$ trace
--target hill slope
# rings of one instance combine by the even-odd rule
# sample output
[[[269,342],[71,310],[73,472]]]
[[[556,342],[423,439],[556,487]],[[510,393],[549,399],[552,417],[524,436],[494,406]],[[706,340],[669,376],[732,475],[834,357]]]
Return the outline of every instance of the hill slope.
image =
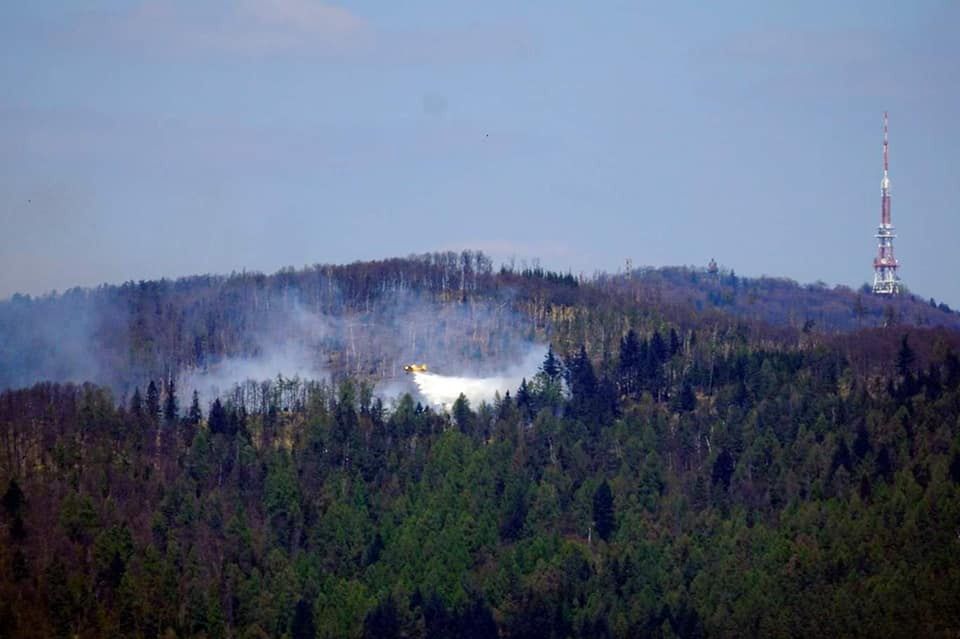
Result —
[[[726,325],[741,321],[782,337],[801,331],[824,334],[881,326],[941,326],[960,329],[960,314],[905,296],[888,301],[842,288],[803,287],[787,280],[738,278],[730,272],[711,277],[705,270],[682,268],[649,269],[618,276],[602,274],[588,280],[537,270],[496,272],[483,253],[434,254],[341,266],[320,265],[298,271],[287,269],[270,276],[254,273],[129,283],[38,298],[19,296],[0,303],[0,388],[22,387],[37,381],[97,381],[125,394],[150,379],[175,378],[231,358],[271,359],[292,350],[307,355],[285,365],[303,374],[369,374],[380,378],[394,376],[405,361],[427,359],[451,367],[483,367],[513,359],[522,342],[556,334],[571,349],[580,341],[563,335],[585,319],[576,315],[598,305],[610,307],[646,331],[668,321],[687,331],[702,322]],[[610,335],[603,347],[612,351],[619,336]]]
[[[15,374],[38,374],[66,355],[93,356],[109,386],[46,383],[0,392],[0,636],[33,637],[527,637],[956,636],[960,629],[960,356],[960,331],[904,323],[925,304],[898,299],[898,323],[846,332],[822,331],[846,293],[778,284],[787,299],[808,295],[824,309],[818,323],[760,321],[788,315],[785,302],[748,300],[762,282],[737,283],[733,301],[716,308],[697,300],[733,283],[701,283],[699,272],[666,270],[583,280],[541,271],[495,273],[482,258],[450,254],[302,271],[123,285],[39,300],[12,300],[3,310],[4,334],[34,339]],[[371,390],[401,359],[427,353],[447,367],[499,365],[529,343],[546,341],[552,346],[536,373],[492,404],[457,400],[447,414],[421,405],[408,394],[387,406]],[[279,379],[254,385],[208,405],[188,400],[177,374],[226,357],[255,358],[279,344],[305,357],[321,380]],[[56,351],[41,339],[65,317],[84,348]]]

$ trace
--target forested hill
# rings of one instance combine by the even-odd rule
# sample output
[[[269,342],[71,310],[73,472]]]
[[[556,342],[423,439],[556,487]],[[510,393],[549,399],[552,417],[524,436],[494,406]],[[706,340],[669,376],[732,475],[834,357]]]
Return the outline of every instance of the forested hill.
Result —
[[[793,326],[807,331],[840,332],[880,326],[900,325],[960,327],[960,313],[933,298],[922,300],[909,293],[892,298],[874,296],[866,284],[857,291],[844,286],[829,287],[821,282],[806,285],[784,278],[762,277],[758,278],[738,277],[733,270],[721,269],[714,274],[701,269],[682,267],[669,267],[656,269],[641,269],[631,274],[630,280],[640,280],[649,288],[660,291],[663,299],[678,303],[690,302],[698,309],[719,308],[738,316],[772,324]]]
[[[531,269],[496,268],[483,253],[467,252],[424,255],[339,266],[320,265],[300,270],[286,269],[272,275],[252,273],[127,283],[34,298],[18,295],[0,303],[0,388],[17,388],[39,381],[96,381],[124,395],[151,379],[166,380],[214,366],[226,359],[272,357],[277,350],[309,354],[291,364],[300,374],[394,376],[405,359],[428,359],[452,367],[484,367],[509,361],[521,342],[553,336],[570,350],[586,339],[597,352],[613,352],[625,325],[647,332],[668,324],[681,331],[738,324],[770,338],[796,340],[798,334],[825,335],[883,326],[960,328],[960,316],[943,305],[903,296],[889,301],[841,287],[801,286],[788,280],[742,278],[725,269],[716,274],[693,268],[644,269],[621,275],[598,274],[588,278]],[[593,310],[602,307],[622,317],[614,331],[591,335],[589,325],[598,321]]]
[[[537,269],[497,271],[485,257],[467,252],[291,271],[140,283],[2,303],[0,374],[8,390],[0,392],[0,637],[261,638],[394,637],[956,637],[960,632],[960,338],[954,313],[906,298],[885,301],[849,292],[676,268],[584,279]],[[486,404],[459,399],[446,411],[423,405],[408,393],[387,402],[373,390],[405,361],[424,356],[444,367],[496,370],[531,343],[550,343],[539,368],[512,391]],[[181,392],[188,371],[212,369],[228,360],[290,364],[318,374],[313,380],[278,378],[208,404]],[[41,378],[97,380],[101,383],[23,382]]]

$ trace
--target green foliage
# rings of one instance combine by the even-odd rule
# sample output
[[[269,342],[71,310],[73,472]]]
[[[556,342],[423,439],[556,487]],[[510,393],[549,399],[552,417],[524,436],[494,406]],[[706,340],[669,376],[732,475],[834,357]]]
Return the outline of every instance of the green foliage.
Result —
[[[151,419],[157,419],[160,414],[160,391],[155,381],[151,380],[148,385],[145,405],[147,416]]]
[[[612,492],[608,483],[604,479],[593,494],[593,520],[598,536],[605,541],[610,539],[615,527],[615,518]]]
[[[89,541],[90,537],[99,525],[99,520],[91,497],[87,495],[82,496],[72,491],[62,500],[60,511],[59,522],[67,537],[74,541]]]
[[[205,423],[197,399],[175,428],[160,427],[150,406],[115,406],[104,388],[47,384],[0,395],[0,474],[5,535],[0,547],[0,631],[12,636],[249,637],[521,637],[955,636],[960,628],[957,523],[960,519],[960,370],[952,351],[933,346],[924,331],[886,335],[885,379],[859,372],[841,343],[778,342],[740,325],[685,326],[599,306],[579,307],[556,338],[564,359],[550,349],[537,377],[492,405],[471,406],[464,396],[446,416],[405,395],[386,411],[361,379],[313,385],[281,379],[259,387],[255,409],[239,395],[212,404]]]

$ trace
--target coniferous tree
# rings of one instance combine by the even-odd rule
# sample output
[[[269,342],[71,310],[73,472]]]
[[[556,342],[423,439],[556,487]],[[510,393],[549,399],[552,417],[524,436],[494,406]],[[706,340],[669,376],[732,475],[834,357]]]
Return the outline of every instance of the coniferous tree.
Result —
[[[570,407],[574,415],[594,423],[600,420],[597,403],[598,395],[598,382],[591,362],[586,352],[585,347],[581,346],[578,354],[573,357],[567,369],[569,387],[571,396]]]
[[[219,433],[226,433],[229,427],[227,414],[222,405],[219,398],[216,398],[212,404],[208,416],[208,424],[210,432],[214,434]]]
[[[397,608],[392,597],[388,596],[379,602],[365,617],[363,627],[363,639],[396,639],[400,637],[401,628]]]
[[[861,423],[857,430],[853,445],[853,453],[859,461],[862,459],[870,452],[871,448],[869,433],[865,425]]]
[[[643,376],[645,381],[645,388],[651,392],[657,400],[659,400],[663,384],[663,365],[666,360],[667,354],[667,347],[658,331],[655,331],[648,344],[646,349],[642,349],[644,352]]]
[[[527,407],[530,401],[530,393],[526,378],[521,379],[521,383],[517,391],[516,400],[517,407],[521,409]]]
[[[730,452],[724,449],[718,455],[714,463],[711,475],[713,485],[720,484],[725,489],[729,488],[730,484],[735,468],[735,461]]]
[[[160,415],[160,393],[155,381],[151,380],[148,385],[146,397],[146,413],[150,420],[154,420],[158,419]]]
[[[654,332],[650,340],[650,349],[653,360],[656,364],[658,366],[667,360],[669,352],[667,345],[664,341],[659,331],[654,331]]]
[[[369,566],[374,564],[379,560],[384,547],[383,539],[379,531],[375,534],[373,539],[364,551],[363,556],[363,566]]]
[[[311,603],[301,598],[295,606],[294,615],[291,624],[290,635],[292,639],[315,639],[317,634],[313,616],[313,609]]]
[[[473,413],[470,407],[470,403],[465,394],[460,393],[453,405],[451,412],[455,422],[460,431],[470,435],[472,429]]]
[[[831,474],[841,467],[850,472],[852,466],[850,452],[844,439],[841,437],[836,447],[831,464]]]
[[[199,400],[198,392],[194,389],[192,396],[191,404],[188,412],[187,419],[188,423],[192,425],[198,425],[202,420],[202,412]]]
[[[877,473],[888,483],[892,480],[895,470],[889,447],[884,445],[878,452],[875,464]]]
[[[930,401],[935,401],[940,398],[943,391],[940,369],[937,365],[931,363],[928,368],[927,372],[922,379],[922,383],[925,390],[925,396]]]
[[[20,516],[25,500],[25,496],[16,479],[11,479],[2,499],[3,506],[8,516],[15,517]]]
[[[669,356],[672,357],[676,355],[680,350],[681,346],[681,342],[678,334],[675,328],[671,327],[669,335]]]
[[[176,393],[175,379],[171,376],[166,383],[166,389],[163,412],[164,420],[168,423],[172,423],[177,420],[179,408]]]
[[[544,408],[558,409],[562,404],[564,399],[563,380],[563,368],[561,363],[554,353],[551,346],[540,369],[534,378],[533,384],[527,386],[531,395],[531,413],[534,414]]]
[[[499,635],[496,623],[489,607],[480,594],[474,594],[465,610],[460,614],[456,624],[456,636],[466,639],[497,639]]]
[[[143,402],[139,387],[135,387],[130,403],[130,412],[134,417],[139,419],[143,414]]]
[[[689,380],[685,378],[682,383],[680,391],[677,400],[677,407],[679,411],[689,412],[695,410],[697,400],[692,385]]]
[[[913,350],[908,343],[908,335],[904,334],[901,339],[901,344],[897,356],[896,369],[899,376],[906,379],[911,375],[913,364],[915,360],[915,355]]]
[[[612,492],[608,483],[605,479],[595,491],[593,495],[593,519],[597,533],[602,539],[606,541],[610,539],[615,527],[615,520],[613,499]]]
[[[526,493],[527,487],[524,482],[512,482],[506,489],[504,500],[504,513],[502,517],[500,528],[500,535],[503,540],[513,541],[520,539],[525,525],[528,512],[527,507]]]
[[[559,382],[562,374],[562,367],[552,348],[552,345],[549,345],[547,353],[540,369],[550,382]]]

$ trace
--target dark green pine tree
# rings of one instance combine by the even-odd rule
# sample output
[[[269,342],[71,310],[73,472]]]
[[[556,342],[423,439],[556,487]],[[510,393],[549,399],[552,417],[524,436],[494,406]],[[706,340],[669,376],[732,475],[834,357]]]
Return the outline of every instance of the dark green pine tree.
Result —
[[[841,467],[842,467],[848,471],[851,471],[852,463],[850,452],[845,440],[841,437],[837,445],[832,459],[830,472],[832,474]]]
[[[605,479],[596,490],[593,496],[593,520],[598,535],[605,541],[609,540],[615,528],[615,517],[612,492],[608,483]]]
[[[693,411],[696,407],[697,400],[692,385],[688,379],[684,379],[677,400],[677,406],[678,410],[688,412]]]
[[[74,625],[78,618],[78,606],[73,593],[69,586],[67,566],[59,556],[54,558],[45,571],[43,582],[45,586],[47,605],[47,618],[53,627],[58,636],[63,637],[73,636]]]
[[[872,482],[867,474],[862,474],[859,488],[859,492],[860,498],[864,501],[869,501],[872,495]]]
[[[875,466],[877,474],[889,483],[892,481],[896,469],[888,446],[884,446],[880,448],[875,461]]]
[[[473,413],[471,409],[469,401],[463,393],[460,394],[452,406],[452,414],[456,424],[460,431],[466,434],[470,433],[472,423]]]
[[[898,352],[896,366],[898,375],[905,378],[911,374],[912,367],[915,360],[915,355],[908,342],[908,334],[903,334],[901,341],[901,345]]]
[[[530,386],[524,377],[517,391],[515,401],[517,409],[522,417],[528,420],[532,419],[535,411],[533,404]]]
[[[659,401],[664,382],[663,375],[663,366],[668,357],[668,348],[659,331],[655,331],[649,342],[649,346],[646,350],[643,365],[643,374],[646,388],[649,389],[654,396]]]
[[[383,538],[378,530],[373,539],[363,552],[362,563],[364,567],[372,565],[379,561],[381,555],[384,548]]]
[[[667,360],[669,355],[668,348],[659,331],[654,331],[650,341],[650,348],[651,354],[658,365],[661,364]]]
[[[721,484],[724,489],[728,489],[735,469],[735,461],[732,455],[726,450],[722,450],[715,460],[712,470],[711,477],[713,485]]]
[[[917,392],[916,381],[912,369],[916,358],[913,350],[908,343],[908,335],[904,334],[901,340],[901,345],[897,355],[896,366],[897,374],[901,380],[900,385],[897,389],[897,399],[902,402]]]
[[[156,383],[152,380],[148,384],[146,399],[146,410],[147,416],[151,419],[158,419],[160,415],[160,394]]]
[[[530,416],[545,408],[551,408],[558,411],[564,401],[563,378],[564,374],[563,365],[550,346],[543,362],[532,384],[527,386],[531,396],[529,412]]]
[[[219,433],[225,433],[228,429],[228,418],[219,398],[216,398],[211,406],[208,417],[208,424],[210,432],[214,434]]]
[[[865,425],[861,423],[857,430],[853,444],[852,452],[858,460],[862,459],[868,454],[872,448],[868,431]]]
[[[198,394],[196,390],[194,390],[192,396],[192,401],[187,416],[187,421],[192,425],[198,425],[202,420],[202,411],[200,406]]]
[[[175,379],[172,377],[166,381],[166,389],[163,413],[164,419],[167,423],[171,423],[175,422],[178,416],[179,410],[176,390]]]
[[[490,608],[481,596],[475,595],[468,606],[458,617],[456,625],[456,635],[462,639],[495,639],[499,636],[497,626]]]
[[[384,599],[365,616],[363,627],[363,639],[397,639],[400,635],[400,623],[397,609],[392,597],[388,596]]]
[[[23,506],[25,502],[25,496],[16,479],[11,479],[2,499],[2,503],[5,510],[9,516],[14,517],[20,515]]]
[[[313,617],[313,612],[311,603],[301,598],[296,605],[293,618],[291,624],[291,635],[292,639],[314,639],[316,636],[316,629]]]
[[[678,334],[675,328],[671,328],[669,335],[669,353],[670,357],[675,356],[680,350],[682,344]]]
[[[573,415],[592,422],[598,421],[601,416],[597,415],[598,381],[591,362],[583,345],[578,354],[572,359],[567,371],[571,397],[570,407]]]
[[[559,360],[556,356],[551,346],[548,347],[548,351],[542,364],[541,369],[550,382],[559,382],[562,374],[562,367]]]
[[[130,402],[130,413],[137,419],[141,418],[143,414],[143,402],[139,387],[136,386]]]

